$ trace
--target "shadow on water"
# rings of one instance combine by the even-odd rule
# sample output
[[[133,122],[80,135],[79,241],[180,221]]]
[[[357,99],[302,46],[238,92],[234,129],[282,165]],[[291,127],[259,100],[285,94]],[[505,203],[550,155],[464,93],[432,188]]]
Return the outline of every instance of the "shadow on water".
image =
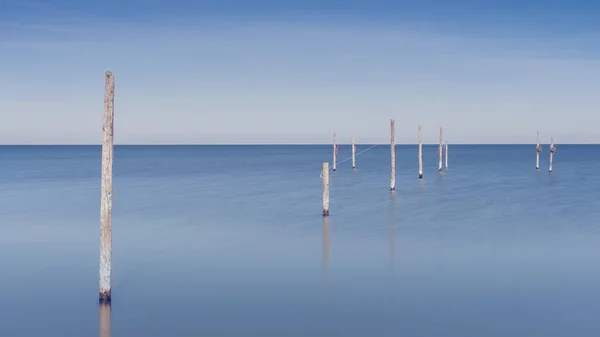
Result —
[[[111,307],[110,303],[101,303],[99,306],[100,333],[100,337],[111,337]]]

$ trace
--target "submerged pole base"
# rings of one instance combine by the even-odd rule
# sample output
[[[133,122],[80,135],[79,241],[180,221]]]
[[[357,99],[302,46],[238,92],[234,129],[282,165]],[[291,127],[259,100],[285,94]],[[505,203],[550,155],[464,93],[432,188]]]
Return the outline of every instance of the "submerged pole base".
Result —
[[[325,210],[325,208],[322,213],[324,217],[327,216],[329,216],[329,210]]]
[[[107,291],[101,291],[99,295],[99,303],[102,304],[110,304],[111,302],[111,291],[109,290]]]
[[[422,179],[423,178],[423,174],[419,174],[419,179]]]

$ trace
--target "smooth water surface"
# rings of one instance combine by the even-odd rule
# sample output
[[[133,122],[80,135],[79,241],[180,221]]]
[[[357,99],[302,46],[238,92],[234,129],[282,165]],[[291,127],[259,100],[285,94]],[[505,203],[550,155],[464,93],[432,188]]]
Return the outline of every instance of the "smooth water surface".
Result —
[[[548,173],[548,145],[543,148],[540,171],[535,171],[535,146],[450,146],[448,171],[437,172],[436,146],[424,147],[424,180],[418,180],[416,145],[397,147],[397,191],[390,192],[389,146],[381,145],[358,156],[356,171],[348,160],[331,173],[331,217],[321,217],[322,182],[319,176],[323,161],[331,161],[331,146],[116,146],[114,164],[113,225],[113,299],[111,308],[98,309],[100,146],[0,146],[0,298],[0,336],[100,336],[100,322],[105,326],[101,336],[472,336],[597,336],[600,332],[597,314],[600,309],[600,146],[558,145],[553,174]],[[340,146],[340,161],[349,155],[349,146]]]

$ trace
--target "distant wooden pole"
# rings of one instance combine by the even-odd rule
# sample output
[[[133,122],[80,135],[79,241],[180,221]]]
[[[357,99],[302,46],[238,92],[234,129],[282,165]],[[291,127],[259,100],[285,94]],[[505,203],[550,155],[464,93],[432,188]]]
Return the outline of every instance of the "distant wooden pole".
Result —
[[[337,145],[337,136],[335,132],[334,131],[333,148],[333,171],[336,171],[336,166],[338,150]]]
[[[419,179],[422,179],[423,177],[422,162],[422,128],[420,124],[418,127],[418,163],[419,175]]]
[[[109,303],[101,303],[99,309],[100,331],[99,335],[101,336],[99,337],[111,337],[111,304]]]
[[[550,174],[553,170],[553,155],[556,151],[556,149],[554,143],[553,137],[551,137],[550,148],[550,152],[549,169]]]
[[[323,216],[329,216],[329,165],[326,161],[323,164],[322,174],[323,186],[323,197],[322,204]]]
[[[438,170],[441,171],[442,171],[442,161],[443,143],[443,129],[440,125],[439,142],[438,154],[439,156],[439,165]]]
[[[537,130],[537,137],[536,154],[536,170],[539,170],[539,165],[540,153],[542,152],[542,148],[540,142],[539,130],[538,132]]]
[[[448,170],[448,142],[446,139],[445,150],[445,169]]]
[[[110,303],[111,299],[111,253],[112,245],[111,222],[112,200],[112,168],[113,162],[114,100],[114,92],[115,88],[113,72],[108,71],[105,75],[104,121],[103,126],[101,184],[101,213],[100,236],[100,280],[99,295],[101,303]]]
[[[355,149],[356,151],[355,140],[354,133],[352,133],[352,168],[354,169],[356,167],[355,158]]]
[[[396,162],[395,157],[395,120],[391,119],[390,123],[391,129],[391,140],[390,138],[391,147],[391,191],[395,190],[395,166]]]

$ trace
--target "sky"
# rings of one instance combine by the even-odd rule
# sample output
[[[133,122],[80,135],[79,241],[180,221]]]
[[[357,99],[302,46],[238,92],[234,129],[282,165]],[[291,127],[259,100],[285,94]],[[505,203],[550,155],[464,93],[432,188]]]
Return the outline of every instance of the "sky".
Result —
[[[186,1],[132,0],[0,0],[0,144],[100,144],[103,117],[104,71],[111,70],[115,77],[115,144],[197,144],[330,143],[335,130],[341,143],[348,143],[353,132],[358,143],[389,143],[389,120],[396,119],[396,143],[416,143],[418,125],[422,125],[425,143],[437,143],[439,126],[444,126],[444,138],[451,143],[535,143],[537,129],[546,144],[552,135],[557,143],[600,143],[600,1],[433,0],[305,1],[247,0]]]

